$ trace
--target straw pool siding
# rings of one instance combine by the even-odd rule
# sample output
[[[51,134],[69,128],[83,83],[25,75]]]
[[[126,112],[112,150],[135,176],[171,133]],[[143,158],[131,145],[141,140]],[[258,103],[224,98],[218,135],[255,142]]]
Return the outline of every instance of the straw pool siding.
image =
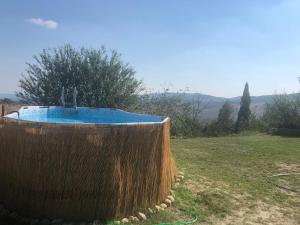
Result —
[[[22,215],[31,217],[52,219],[59,218],[75,221],[86,220],[119,218],[130,215],[143,208],[152,207],[156,204],[161,203],[169,193],[174,177],[176,168],[170,148],[170,138],[169,134],[170,120],[166,119],[163,123],[123,125],[93,125],[49,124],[18,121],[1,117],[0,122],[0,203],[4,204],[8,209],[16,211]]]
[[[0,116],[3,116],[10,113],[11,111],[15,111],[19,110],[22,106],[23,105],[13,103],[11,104],[1,104],[0,102]]]

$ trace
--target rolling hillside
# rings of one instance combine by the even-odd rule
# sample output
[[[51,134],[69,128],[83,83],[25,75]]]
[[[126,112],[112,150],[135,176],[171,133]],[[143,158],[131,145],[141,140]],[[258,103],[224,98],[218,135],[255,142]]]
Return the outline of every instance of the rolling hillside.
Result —
[[[231,98],[218,97],[199,93],[169,93],[166,95],[173,96],[177,96],[184,100],[188,102],[192,102],[200,100],[205,107],[204,111],[202,116],[203,120],[208,122],[212,120],[217,118],[219,110],[225,102],[225,101],[229,101],[234,107],[236,116],[238,111],[241,97],[240,96]],[[252,112],[259,116],[263,115],[265,104],[270,102],[275,95],[265,95],[263,96],[251,96],[251,108]],[[8,98],[16,101],[19,99],[13,94],[0,94],[0,99]],[[163,95],[159,93],[154,93],[150,95],[156,96]],[[291,98],[297,94],[290,94]]]
[[[208,122],[217,118],[219,110],[226,101],[229,101],[233,106],[235,110],[235,112],[236,117],[240,106],[240,104],[241,96],[231,98],[219,97],[204,94],[198,93],[168,93],[167,95],[171,96],[175,96],[179,97],[184,101],[190,102],[201,101],[204,107],[202,118],[204,122]],[[272,100],[275,95],[265,95],[261,96],[252,96],[251,99],[251,108],[252,112],[256,114],[258,117],[262,115],[264,111],[265,107],[265,104],[272,101]],[[297,94],[290,94],[288,95],[292,97],[296,95]],[[151,94],[154,95],[163,95],[161,94]]]

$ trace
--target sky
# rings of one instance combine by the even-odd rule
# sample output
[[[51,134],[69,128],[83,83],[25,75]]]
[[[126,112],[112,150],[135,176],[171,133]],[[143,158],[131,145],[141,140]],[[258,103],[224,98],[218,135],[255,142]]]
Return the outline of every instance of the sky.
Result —
[[[122,54],[122,60],[129,63],[135,70],[137,78],[143,80],[145,88],[151,91],[158,91],[168,87],[172,92],[187,89],[191,92],[198,92],[216,96],[231,97],[241,95],[246,81],[249,83],[251,95],[262,95],[278,93],[294,93],[300,90],[298,79],[300,72],[300,0],[294,0],[145,0],[112,0],[108,1],[96,0],[53,0],[49,1],[31,0],[24,1],[6,0],[0,0],[0,93],[13,93],[18,90],[18,81],[25,72],[27,67],[26,62],[33,63],[33,57],[45,49],[63,46],[68,43],[77,48],[84,47],[100,48],[103,44],[110,49],[114,49]]]

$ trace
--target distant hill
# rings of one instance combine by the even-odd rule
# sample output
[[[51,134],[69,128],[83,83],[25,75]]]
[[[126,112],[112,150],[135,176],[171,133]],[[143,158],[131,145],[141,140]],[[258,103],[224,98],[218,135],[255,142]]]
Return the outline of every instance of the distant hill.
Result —
[[[202,102],[205,107],[204,111],[202,116],[203,120],[208,122],[217,118],[219,110],[225,102],[225,101],[229,101],[233,106],[235,110],[235,114],[236,116],[239,109],[240,104],[241,96],[231,98],[219,97],[204,94],[200,93],[167,93],[167,96],[178,96],[185,101],[189,102],[193,102],[198,100]],[[265,104],[271,101],[275,95],[265,95],[261,96],[251,96],[251,108],[252,112],[259,116],[263,114],[265,108]],[[8,98],[15,101],[19,100],[14,94],[10,94],[0,93],[0,99]],[[149,95],[156,96],[163,95],[160,93],[153,93]],[[297,94],[290,94],[291,98]]]
[[[9,99],[16,101],[18,100],[18,98],[15,94],[1,93],[0,94],[0,99],[8,98]]]
[[[208,120],[209,121],[217,118],[220,109],[225,102],[226,101],[228,101],[233,105],[234,109],[234,113],[237,118],[238,111],[240,106],[241,96],[237,97],[220,99],[220,98],[215,99],[213,98],[208,99],[207,106],[203,112],[203,116],[204,120]],[[259,117],[263,115],[265,108],[265,104],[271,102],[274,97],[274,95],[267,95],[263,96],[251,96],[251,111]]]
[[[233,106],[235,111],[234,112],[234,113],[236,117],[240,106],[240,104],[241,96],[229,98],[212,96],[200,93],[167,93],[167,95],[172,96],[177,96],[184,100],[188,102],[201,101],[205,107],[202,114],[202,118],[204,122],[208,122],[217,118],[219,110],[226,101],[229,101]],[[272,100],[275,95],[264,95],[262,96],[252,96],[251,99],[251,108],[252,112],[256,114],[258,117],[263,115],[265,108],[265,104],[272,101]],[[290,94],[291,98],[297,94]],[[157,95],[163,95],[161,94],[150,94],[154,96]]]
[[[228,101],[232,103],[239,103],[241,99],[241,96],[229,98],[223,97],[218,97],[210,95],[208,95],[200,93],[173,93],[171,92],[166,94],[168,96],[178,96],[181,98],[185,101],[193,101],[198,99],[204,102],[221,103],[225,103],[223,102]],[[251,96],[251,102],[254,103],[265,103],[271,101],[272,99],[275,95],[264,95],[260,96]],[[163,95],[164,94],[158,93],[152,93],[154,94],[149,94],[155,96]],[[289,96],[293,96],[297,94],[289,94]]]

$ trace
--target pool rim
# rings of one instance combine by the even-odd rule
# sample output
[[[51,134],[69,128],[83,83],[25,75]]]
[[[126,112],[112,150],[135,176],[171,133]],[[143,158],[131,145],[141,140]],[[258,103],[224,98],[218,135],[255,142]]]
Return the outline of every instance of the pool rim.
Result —
[[[31,124],[61,126],[68,126],[72,127],[74,126],[78,127],[82,126],[86,127],[90,126],[91,127],[100,126],[104,127],[119,126],[129,126],[146,125],[163,124],[170,120],[171,119],[167,116],[161,116],[138,113],[136,113],[128,112],[124,110],[116,108],[107,108],[87,107],[77,107],[77,108],[98,109],[107,109],[120,111],[125,113],[141,115],[148,116],[155,116],[160,117],[163,119],[159,122],[139,122],[119,123],[74,123],[54,122],[47,122],[35,121],[19,119],[8,117],[8,115],[11,115],[18,112],[22,109],[26,109],[26,107],[33,107],[46,108],[55,107],[64,108],[61,106],[22,106],[19,110],[12,112],[9,113],[2,117],[0,117],[0,120],[3,120],[9,122],[13,122],[25,124]],[[65,108],[68,109],[75,109],[73,108]]]

